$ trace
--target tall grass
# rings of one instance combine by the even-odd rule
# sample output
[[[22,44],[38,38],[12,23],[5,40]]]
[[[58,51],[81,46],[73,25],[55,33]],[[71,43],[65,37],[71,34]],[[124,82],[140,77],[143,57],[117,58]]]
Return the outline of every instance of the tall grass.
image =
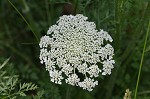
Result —
[[[148,37],[150,30],[150,19],[149,21],[147,30],[144,44],[143,49],[141,60],[139,70],[137,81],[136,86],[134,97],[134,99],[136,99],[137,95],[137,94],[139,83],[140,78],[143,64],[144,57],[146,49],[146,48]]]
[[[38,43],[40,41],[38,36],[37,35],[34,31],[30,24],[28,22],[25,18],[21,13],[10,0],[7,1],[12,5],[12,6],[18,13],[21,17],[26,23],[31,30],[35,37]],[[24,0],[23,3],[25,3],[25,2]],[[25,4],[25,5],[26,5],[27,4]]]

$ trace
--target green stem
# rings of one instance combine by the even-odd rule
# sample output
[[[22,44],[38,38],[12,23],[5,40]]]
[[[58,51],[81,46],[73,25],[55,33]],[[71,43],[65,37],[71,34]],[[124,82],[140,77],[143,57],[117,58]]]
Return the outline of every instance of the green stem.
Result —
[[[50,25],[54,23],[55,12],[54,11],[54,0],[51,0],[50,5],[50,16],[51,24]]]
[[[78,13],[77,12],[77,9],[79,0],[74,0],[76,1],[75,4],[74,14]]]
[[[115,46],[116,44],[115,48],[116,50],[120,48],[119,47],[120,43],[119,45],[120,40],[119,42],[120,38],[120,32],[119,34],[120,30],[120,12],[119,3],[120,5],[119,0],[115,0],[115,17],[116,27],[115,34],[116,32],[115,36],[116,35],[115,39],[116,37],[115,41],[116,39],[115,44],[116,42]]]
[[[100,1],[98,1],[98,11],[97,9],[98,17],[98,28],[100,28]]]
[[[23,15],[21,13],[14,5],[10,0],[7,1],[12,5],[12,6],[18,13],[26,23],[31,30],[35,37],[38,42],[40,41],[36,34],[29,23],[27,21]]]
[[[70,99],[70,93],[71,87],[72,86],[68,85],[66,96],[66,99]]]
[[[23,5],[24,9],[24,12],[23,12],[30,25],[34,31],[34,34],[35,32],[37,37],[41,37],[40,31],[35,22],[31,13],[31,11],[26,1],[27,0],[20,0],[22,5]]]
[[[144,44],[142,55],[140,65],[138,76],[137,81],[135,92],[134,97],[134,99],[136,99],[138,87],[141,73],[142,68],[143,64],[143,63],[145,52],[147,41],[150,28],[150,19],[149,22],[147,31]]]
[[[124,0],[115,0],[115,16],[116,28],[115,33],[116,31],[116,39],[115,44],[116,42],[115,49],[118,50],[119,50],[120,46],[120,41],[121,43],[120,39],[120,35],[122,23],[121,21],[122,19],[122,10],[124,2]]]
[[[46,6],[46,10],[48,22],[49,25],[51,25],[50,13],[49,15],[50,12],[49,5],[49,0],[45,0]]]

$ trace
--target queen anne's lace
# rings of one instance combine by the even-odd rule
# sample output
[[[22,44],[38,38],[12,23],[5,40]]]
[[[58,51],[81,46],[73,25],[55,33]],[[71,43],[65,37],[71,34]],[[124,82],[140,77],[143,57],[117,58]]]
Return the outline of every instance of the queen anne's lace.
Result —
[[[98,81],[95,81],[94,83],[94,79],[89,78],[85,78],[84,81],[80,82],[79,81],[79,86],[82,87],[84,88],[82,89],[87,89],[88,91],[92,91],[93,89],[92,88],[96,86],[94,85],[98,85]]]
[[[41,63],[46,65],[46,70],[48,70],[50,75],[51,81],[58,84],[61,84],[64,78],[67,84],[79,86],[90,91],[96,86],[94,85],[98,85],[98,81],[94,81],[93,77],[98,77],[98,76],[100,72],[104,75],[111,74],[111,70],[114,66],[115,61],[112,59],[114,54],[114,50],[112,46],[109,44],[107,44],[107,41],[112,42],[113,40],[109,34],[105,31],[101,30],[100,31],[96,30],[96,26],[94,22],[91,22],[87,21],[88,18],[80,14],[75,15],[77,16],[69,15],[65,15],[61,16],[57,22],[57,24],[51,26],[48,31],[46,36],[43,36],[40,41],[39,45],[41,49],[40,52],[40,57]],[[103,66],[99,68],[97,64],[99,64],[100,62]]]

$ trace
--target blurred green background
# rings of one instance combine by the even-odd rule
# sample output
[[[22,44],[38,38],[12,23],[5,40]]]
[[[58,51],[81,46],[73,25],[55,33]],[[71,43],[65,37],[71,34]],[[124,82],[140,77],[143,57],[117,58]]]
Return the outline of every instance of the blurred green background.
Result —
[[[150,18],[150,0],[10,0],[21,13],[30,24],[31,28],[27,25],[23,19],[18,13],[12,6],[8,0],[0,0],[0,64],[9,57],[11,58],[9,62],[13,65],[13,69],[19,76],[22,82],[32,82],[38,85],[40,90],[44,90],[43,99],[123,99],[124,94],[126,89],[129,88],[132,92],[132,97],[133,97],[135,89],[141,57],[146,33],[148,26],[148,22]],[[64,83],[62,85],[58,85],[51,83],[49,77],[49,73],[45,71],[45,66],[40,64],[39,55],[40,51],[38,43],[32,31],[40,38],[47,33],[48,28],[56,22],[60,16],[67,14],[78,14],[78,13],[82,14],[88,17],[88,20],[96,23],[98,29],[104,29],[106,32],[107,30],[114,40],[113,45],[115,49],[115,59],[116,63],[111,75],[103,78],[98,77],[99,84],[91,93],[78,87],[70,86]],[[141,76],[139,84],[137,99],[150,99],[150,52],[148,49],[150,49],[150,37],[149,35],[146,49],[147,47],[147,51],[145,53]],[[36,94],[36,92],[32,92],[28,96]]]

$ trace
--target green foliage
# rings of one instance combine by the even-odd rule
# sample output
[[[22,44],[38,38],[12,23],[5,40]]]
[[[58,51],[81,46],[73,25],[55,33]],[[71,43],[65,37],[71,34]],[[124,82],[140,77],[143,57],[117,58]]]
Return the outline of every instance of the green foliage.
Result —
[[[17,75],[8,75],[7,71],[9,67],[8,68],[6,64],[8,63],[9,59],[7,59],[0,67],[0,95],[1,99],[15,99],[19,97],[20,96],[28,96],[24,93],[29,91],[36,90],[38,88],[37,85],[36,85],[32,83],[25,83],[21,84],[19,78],[19,76]],[[38,93],[37,96],[34,97],[40,97],[43,95]]]

